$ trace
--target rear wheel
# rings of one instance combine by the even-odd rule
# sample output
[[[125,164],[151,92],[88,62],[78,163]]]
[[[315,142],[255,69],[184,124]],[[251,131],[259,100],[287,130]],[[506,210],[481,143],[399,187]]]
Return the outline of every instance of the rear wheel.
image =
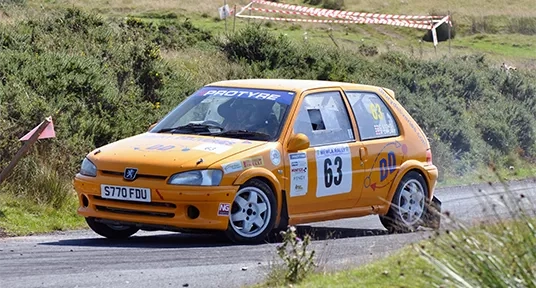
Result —
[[[135,227],[122,225],[109,225],[102,223],[98,222],[93,218],[85,218],[87,223],[92,230],[98,234],[107,238],[112,239],[125,239],[133,235],[139,231],[139,229]]]
[[[231,214],[229,220],[229,226],[226,232],[227,237],[232,241],[238,244],[257,244],[263,241],[272,229],[274,225],[276,217],[276,200],[272,189],[264,182],[256,179],[252,179],[243,185],[236,194],[231,209]]]
[[[414,231],[421,225],[423,225],[423,221],[426,214],[428,194],[428,188],[422,175],[415,171],[411,171],[406,174],[400,182],[394,195],[388,213],[385,215],[380,215],[380,220],[384,227],[391,233],[405,233]]]

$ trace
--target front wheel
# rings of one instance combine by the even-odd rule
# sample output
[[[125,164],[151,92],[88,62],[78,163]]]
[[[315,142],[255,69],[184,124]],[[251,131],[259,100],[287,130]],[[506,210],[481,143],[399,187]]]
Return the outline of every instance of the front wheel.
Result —
[[[276,200],[272,189],[264,182],[256,179],[252,179],[243,185],[236,194],[231,209],[231,213],[229,221],[229,226],[226,232],[227,237],[236,244],[257,244],[264,240],[273,227],[276,219]]]
[[[93,231],[100,235],[110,239],[125,239],[133,235],[139,231],[139,229],[135,227],[129,226],[108,225],[103,223],[98,222],[93,218],[85,218],[88,225]]]
[[[426,215],[428,192],[428,188],[424,179],[420,173],[414,171],[410,171],[401,180],[393,197],[388,213],[385,215],[380,215],[380,220],[384,227],[391,233],[405,233],[414,231],[421,225],[423,225],[423,221]]]

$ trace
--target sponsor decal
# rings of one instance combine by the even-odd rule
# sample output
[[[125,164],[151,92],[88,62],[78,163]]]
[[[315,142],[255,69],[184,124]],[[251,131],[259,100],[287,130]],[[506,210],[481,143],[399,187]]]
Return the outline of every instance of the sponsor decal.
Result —
[[[298,167],[291,169],[292,174],[293,173],[306,173],[307,171],[307,166],[302,164],[303,163],[297,162],[296,161],[296,165],[300,166],[302,167]]]
[[[289,155],[290,160],[306,159],[306,154],[305,152],[301,152],[299,153],[293,153]]]
[[[364,188],[370,188],[374,191],[386,187],[392,183],[399,171],[398,168],[398,164],[403,162],[403,160],[406,156],[408,151],[408,146],[397,141],[394,141],[386,144],[377,155],[372,165],[364,182]]]
[[[230,204],[228,203],[220,203],[219,205],[218,212],[218,216],[229,216],[230,214]]]
[[[226,174],[237,172],[243,170],[244,168],[241,161],[235,161],[233,162],[227,163],[222,165],[222,167],[225,175]]]
[[[211,152],[216,154],[220,154],[227,151],[228,150],[232,147],[223,145],[206,143],[197,146],[191,149],[193,149],[202,151]]]
[[[137,151],[150,152],[159,152],[174,151],[179,148],[182,148],[181,151],[186,151],[183,149],[187,149],[187,147],[183,145],[177,144],[172,145],[164,144],[152,144],[149,146],[143,147],[138,145],[132,146],[131,146],[133,150]]]
[[[316,196],[319,197],[349,193],[352,188],[352,158],[350,149],[348,144],[342,144],[336,145],[315,148],[316,152],[316,162],[318,166],[316,178],[317,180],[317,187]]]
[[[291,181],[290,186],[290,197],[302,196],[307,194],[308,184],[308,176],[307,172],[308,168],[307,157],[306,152],[290,153],[289,158],[291,164],[290,177]]]
[[[258,157],[254,157],[242,160],[242,164],[244,168],[245,169],[256,166],[264,166],[264,161],[262,156],[256,156]]]
[[[396,129],[392,122],[389,124],[374,125],[375,134],[376,136],[391,135],[396,134]]]
[[[142,138],[154,138],[172,140],[180,141],[181,140],[194,142],[207,143],[211,143],[230,146],[234,145],[238,143],[246,144],[250,144],[254,142],[247,143],[230,139],[221,139],[202,137],[198,137],[190,135],[174,134],[172,135],[168,134],[146,133]],[[175,143],[172,144],[182,147],[185,146]]]
[[[281,160],[281,155],[278,149],[272,149],[270,152],[270,159],[273,165],[278,166],[280,164]]]
[[[209,96],[217,96],[224,97],[243,98],[268,101],[273,101],[289,105],[291,104],[294,98],[295,94],[292,92],[286,91],[270,90],[252,89],[224,87],[203,87],[194,94],[194,95],[206,97]]]
[[[296,175],[291,178],[295,181],[302,181],[306,179],[306,176],[304,175]]]

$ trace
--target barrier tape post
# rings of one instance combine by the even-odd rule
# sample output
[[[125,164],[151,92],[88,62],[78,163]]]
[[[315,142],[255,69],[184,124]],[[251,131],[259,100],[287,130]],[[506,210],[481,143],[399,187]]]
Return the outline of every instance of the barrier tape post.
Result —
[[[451,20],[451,14],[449,9],[448,13],[448,17],[447,15],[449,24],[448,27],[448,33],[449,47],[448,45],[449,49],[449,55],[451,55],[451,29],[452,25]]]
[[[224,17],[225,32],[227,35],[227,14],[225,18]],[[224,0],[223,8],[224,6],[225,8],[227,4],[227,0]]]
[[[235,32],[235,28],[236,18],[236,10],[237,12],[236,7],[236,3],[234,6],[234,10],[233,10],[235,13],[233,13],[233,35]]]
[[[403,15],[372,13],[345,11],[281,3],[263,0],[252,0],[236,14],[235,12],[235,17],[248,18],[248,24],[252,18],[273,21],[300,22],[321,23],[356,24],[378,24],[421,29],[431,30],[434,48],[438,45],[437,28],[444,23],[448,21],[449,45],[449,54],[451,47],[451,31],[450,10],[447,16],[435,15]],[[252,15],[252,11],[280,14],[330,18],[331,19],[314,19],[292,18]],[[253,3],[275,7],[282,10],[253,7]],[[249,15],[241,15],[245,10],[249,10]]]

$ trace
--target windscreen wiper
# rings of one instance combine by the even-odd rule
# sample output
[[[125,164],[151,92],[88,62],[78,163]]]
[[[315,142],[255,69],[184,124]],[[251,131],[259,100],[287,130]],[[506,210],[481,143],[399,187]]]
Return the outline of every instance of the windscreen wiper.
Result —
[[[267,140],[271,139],[271,136],[268,134],[263,132],[244,130],[226,130],[228,131],[223,131],[219,133],[215,133],[211,135],[218,136],[247,136],[258,137],[262,139]]]
[[[190,131],[194,132],[198,130],[205,131],[209,130],[208,132],[210,132],[210,130],[208,129],[214,128],[219,129],[221,132],[223,129],[223,127],[213,124],[206,124],[190,123],[189,124],[168,128],[164,128],[158,131],[157,132],[157,133],[161,133],[179,131]]]

